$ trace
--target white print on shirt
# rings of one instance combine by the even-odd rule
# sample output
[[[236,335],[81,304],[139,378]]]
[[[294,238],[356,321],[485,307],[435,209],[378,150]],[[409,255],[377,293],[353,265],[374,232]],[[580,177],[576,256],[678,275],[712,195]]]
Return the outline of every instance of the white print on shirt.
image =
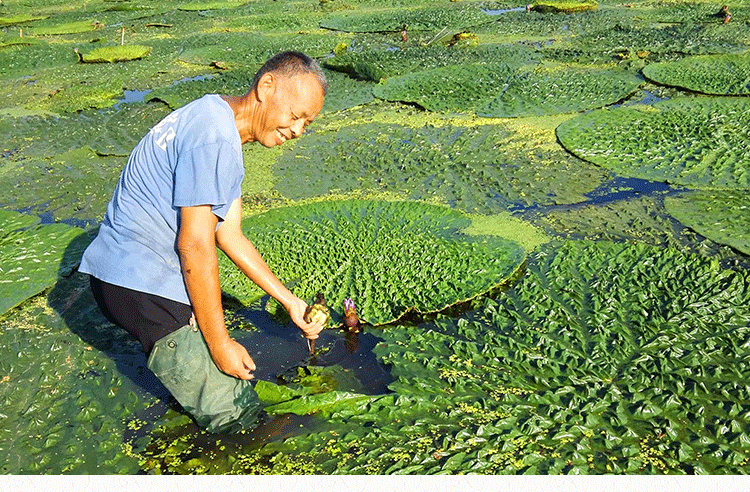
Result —
[[[162,134],[154,142],[164,151],[166,151],[167,145],[168,142],[175,138],[176,134],[174,129],[171,125],[164,129],[164,126],[169,123],[174,123],[178,118],[177,112],[173,112],[165,117],[162,121],[152,128],[150,133],[155,134]]]

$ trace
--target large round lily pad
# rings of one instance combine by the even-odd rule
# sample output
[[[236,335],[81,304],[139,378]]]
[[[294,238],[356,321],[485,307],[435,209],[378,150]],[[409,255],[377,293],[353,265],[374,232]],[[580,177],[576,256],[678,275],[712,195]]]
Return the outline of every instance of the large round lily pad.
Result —
[[[729,245],[750,256],[750,198],[748,198],[748,190],[702,190],[665,198],[665,209],[684,225],[717,243]]]
[[[390,78],[374,89],[374,94],[382,99],[413,102],[431,111],[473,111],[482,116],[499,117],[514,117],[574,112],[597,108],[617,102],[634,92],[643,81],[633,73],[609,67],[590,67],[561,65],[528,67],[520,69],[503,64],[470,65],[450,66]]]
[[[508,45],[481,45],[471,49],[451,48],[436,42],[426,46],[409,45],[397,50],[374,50],[370,49],[360,50],[351,50],[322,61],[325,67],[348,73],[356,77],[374,81],[415,72],[419,72],[449,65],[475,64],[492,60],[502,60],[503,64],[518,67],[541,60],[538,50],[526,46]]]
[[[323,196],[333,189],[348,192],[363,190],[389,191],[403,194],[412,199],[430,200],[436,197],[462,210],[495,213],[517,203],[529,204],[533,203],[548,204],[573,203],[585,200],[584,194],[593,190],[604,179],[597,167],[583,162],[558,148],[537,143],[536,138],[548,142],[554,139],[553,131],[535,127],[532,121],[525,122],[524,133],[512,131],[508,126],[497,124],[472,124],[468,121],[465,126],[447,124],[444,120],[409,121],[409,116],[396,112],[384,114],[381,119],[388,121],[400,120],[411,126],[386,123],[353,124],[304,136],[293,147],[285,148],[273,168],[277,181],[274,187],[287,197],[295,199]]]
[[[468,28],[493,21],[491,17],[483,12],[477,4],[469,3],[465,4],[444,2],[440,5],[431,5],[427,7],[418,5],[412,8],[387,8],[359,10],[346,10],[332,14],[319,23],[323,28],[350,32],[370,32],[401,31],[404,26],[413,31],[451,29],[461,29]]]
[[[707,94],[718,95],[750,95],[750,52],[739,55],[708,55],[688,57],[672,62],[664,62],[646,65],[643,70],[644,75],[655,82],[660,84],[679,87]]]
[[[89,241],[88,235],[78,228],[62,224],[37,225],[38,220],[15,212],[0,210],[0,296],[0,316],[30,297],[53,285],[60,276],[68,275],[77,265],[83,252]]]
[[[81,61],[85,63],[111,63],[129,61],[140,59],[152,51],[152,47],[140,45],[116,45],[114,46],[108,46],[97,48],[88,53],[81,54]]]
[[[440,311],[451,305],[473,298],[507,282],[524,261],[524,250],[515,242],[497,237],[463,235],[461,231],[472,223],[464,214],[448,208],[416,202],[352,201],[329,201],[277,209],[243,220],[243,230],[283,283],[288,284],[297,295],[310,301],[319,291],[324,293],[329,305],[340,314],[344,298],[355,300],[360,318],[374,325],[392,322],[411,310],[423,313]],[[221,257],[222,290],[238,299],[247,302],[260,297],[264,293],[248,280],[227,259]]]
[[[631,106],[598,110],[563,122],[557,129],[558,138],[564,147],[579,157],[604,167],[620,175],[679,184],[699,188],[750,188],[750,99],[744,98],[693,97],[662,101],[651,106]]]

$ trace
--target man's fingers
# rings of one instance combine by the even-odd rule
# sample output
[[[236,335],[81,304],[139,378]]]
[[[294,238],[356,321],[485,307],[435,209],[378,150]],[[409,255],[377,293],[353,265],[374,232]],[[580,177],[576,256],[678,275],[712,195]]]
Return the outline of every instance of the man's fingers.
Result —
[[[250,371],[252,371],[256,370],[256,366],[254,362],[251,357],[247,355],[244,360],[244,364],[246,368]]]

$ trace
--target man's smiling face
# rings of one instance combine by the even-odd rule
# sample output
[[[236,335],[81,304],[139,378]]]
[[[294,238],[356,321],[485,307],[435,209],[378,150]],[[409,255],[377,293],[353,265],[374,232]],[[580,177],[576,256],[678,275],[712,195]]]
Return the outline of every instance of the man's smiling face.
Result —
[[[307,125],[312,122],[321,110],[324,102],[323,90],[314,74],[308,73],[287,78],[268,73],[259,81],[258,94],[261,100],[260,113],[257,119],[251,140],[268,147],[279,145],[290,139],[299,137]]]

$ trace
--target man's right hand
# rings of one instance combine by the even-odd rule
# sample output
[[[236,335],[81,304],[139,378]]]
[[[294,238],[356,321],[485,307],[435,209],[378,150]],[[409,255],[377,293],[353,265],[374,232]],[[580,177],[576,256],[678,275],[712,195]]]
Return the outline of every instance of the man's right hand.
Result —
[[[244,380],[249,380],[254,378],[252,372],[256,369],[256,365],[245,348],[240,344],[231,338],[227,338],[226,341],[215,347],[209,347],[212,358],[219,369],[226,374]]]

